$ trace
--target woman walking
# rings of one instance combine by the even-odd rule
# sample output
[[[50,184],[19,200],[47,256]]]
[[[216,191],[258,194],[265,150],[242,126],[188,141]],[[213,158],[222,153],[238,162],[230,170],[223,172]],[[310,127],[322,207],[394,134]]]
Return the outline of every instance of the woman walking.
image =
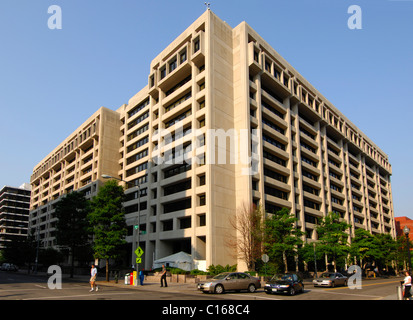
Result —
[[[90,292],[94,291],[95,287],[97,292],[99,289],[97,285],[96,286],[97,269],[94,264],[92,264],[91,271],[91,275],[90,282],[91,288]]]
[[[411,300],[412,295],[411,292],[412,282],[412,278],[409,271],[405,271],[405,276],[403,284],[404,289],[403,292],[403,298],[406,300]]]

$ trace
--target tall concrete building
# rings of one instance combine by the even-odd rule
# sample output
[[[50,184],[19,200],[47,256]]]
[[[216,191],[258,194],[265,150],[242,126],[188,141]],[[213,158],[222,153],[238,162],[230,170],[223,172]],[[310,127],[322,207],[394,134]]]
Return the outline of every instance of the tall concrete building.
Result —
[[[127,200],[124,205],[130,231],[137,220],[138,204],[140,199],[140,245],[145,252],[143,262],[146,269],[151,267],[154,260],[181,251],[191,254],[196,266],[222,265],[239,263],[239,269],[245,269],[227,245],[229,239],[237,239],[237,233],[230,223],[244,204],[261,204],[268,213],[286,206],[299,220],[296,226],[303,231],[308,242],[317,240],[315,229],[318,220],[331,211],[336,212],[355,229],[363,228],[375,233],[395,233],[391,185],[391,167],[388,156],[322,95],[244,21],[234,29],[208,10],[151,62],[147,86],[116,111],[100,110],[114,118],[105,137],[101,135],[106,126],[94,116],[35,167],[32,179],[32,214],[33,228],[38,223],[46,241],[54,242],[47,214],[53,213],[53,202],[64,193],[92,186],[92,195],[102,179],[101,175],[106,174],[125,181]],[[131,230],[127,239],[130,244],[134,241]],[[90,124],[90,135],[83,135]],[[129,252],[132,259],[132,244]]]
[[[82,191],[88,199],[96,195],[100,182],[99,177],[104,173],[116,175],[119,169],[118,161],[119,155],[120,122],[119,113],[105,108],[101,108],[86,121],[40,162],[34,168],[31,178],[32,193],[31,194],[29,226],[32,234],[39,234],[42,247],[56,247],[55,230],[56,219],[54,215],[56,204],[61,196],[75,190]]]
[[[29,215],[30,199],[30,184],[25,183],[18,187],[4,186],[0,191],[0,249],[3,249],[10,245],[13,241],[24,240],[27,236]]]

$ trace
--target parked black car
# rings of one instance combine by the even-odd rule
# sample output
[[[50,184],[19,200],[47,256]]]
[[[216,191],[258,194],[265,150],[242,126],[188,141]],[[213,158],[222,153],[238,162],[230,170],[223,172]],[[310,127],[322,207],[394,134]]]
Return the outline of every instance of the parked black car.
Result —
[[[271,280],[267,281],[265,285],[264,290],[267,294],[286,293],[290,295],[294,295],[298,292],[304,292],[304,285],[302,280],[297,274],[293,273],[283,274],[274,275]]]

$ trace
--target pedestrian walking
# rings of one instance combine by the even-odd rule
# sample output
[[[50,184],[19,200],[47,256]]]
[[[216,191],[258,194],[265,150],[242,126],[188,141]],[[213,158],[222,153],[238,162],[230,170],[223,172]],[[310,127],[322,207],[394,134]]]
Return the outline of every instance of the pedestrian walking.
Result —
[[[405,271],[405,276],[403,284],[404,289],[403,292],[403,298],[407,300],[411,300],[412,295],[411,292],[412,282],[412,278],[409,271]]]
[[[161,287],[165,286],[166,288],[167,286],[166,275],[167,271],[165,265],[162,265],[161,280]],[[163,281],[164,283],[166,285],[163,285]]]
[[[144,273],[142,269],[139,273],[139,275],[140,285],[143,286],[144,278]]]
[[[97,292],[99,289],[97,285],[96,286],[97,269],[95,265],[93,264],[92,263],[91,271],[91,275],[90,282],[91,288],[90,292],[94,291],[95,288]]]

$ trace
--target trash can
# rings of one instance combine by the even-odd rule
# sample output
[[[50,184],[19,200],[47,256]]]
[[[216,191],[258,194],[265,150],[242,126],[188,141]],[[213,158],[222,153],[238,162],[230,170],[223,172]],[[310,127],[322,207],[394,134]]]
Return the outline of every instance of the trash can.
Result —
[[[130,283],[130,274],[128,273],[126,274],[125,275],[125,285],[129,285]]]

